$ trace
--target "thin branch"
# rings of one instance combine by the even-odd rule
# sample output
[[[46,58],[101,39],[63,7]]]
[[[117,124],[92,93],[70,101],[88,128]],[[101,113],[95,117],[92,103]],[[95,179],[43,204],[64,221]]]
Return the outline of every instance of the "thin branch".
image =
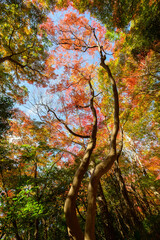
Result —
[[[13,29],[9,39],[9,48],[13,55],[13,50],[11,48],[11,42],[15,29],[14,27]]]
[[[83,108],[81,109],[88,108],[90,107],[90,105],[83,106],[77,105],[74,107],[79,108]]]
[[[85,219],[80,212],[78,206],[76,204],[76,208],[79,215],[82,219],[85,223]]]
[[[90,136],[88,135],[85,136],[85,135],[78,134],[71,130],[65,122],[57,116],[57,115],[51,108],[50,109],[47,105],[41,104],[47,108],[48,112],[52,112],[57,120],[64,125],[67,130],[73,135],[77,137],[84,138],[90,138]]]
[[[117,163],[118,161],[123,149],[123,128],[121,126],[120,130],[121,128],[121,139],[120,148],[117,154]]]

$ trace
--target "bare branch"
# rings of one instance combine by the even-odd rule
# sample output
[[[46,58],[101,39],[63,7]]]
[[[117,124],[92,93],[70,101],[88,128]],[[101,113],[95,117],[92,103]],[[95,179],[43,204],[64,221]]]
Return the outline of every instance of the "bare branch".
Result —
[[[54,110],[53,110],[46,105],[42,104],[40,104],[46,107],[48,111],[48,112],[52,112],[57,120],[64,125],[67,130],[73,135],[77,137],[84,138],[90,138],[90,136],[88,135],[85,136],[85,135],[78,134],[72,131],[64,121],[58,117]]]
[[[83,108],[81,109],[88,108],[90,107],[90,105],[83,106],[77,105],[74,107],[79,108]]]

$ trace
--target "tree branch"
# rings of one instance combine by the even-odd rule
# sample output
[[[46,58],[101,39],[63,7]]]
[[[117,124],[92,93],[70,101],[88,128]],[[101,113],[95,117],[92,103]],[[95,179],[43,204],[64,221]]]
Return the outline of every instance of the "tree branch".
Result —
[[[78,134],[72,131],[64,121],[58,117],[54,111],[47,106],[46,106],[49,112],[52,112],[57,120],[64,125],[67,130],[73,135],[77,137],[84,138],[90,138],[90,136],[88,135],[85,136],[85,135]]]

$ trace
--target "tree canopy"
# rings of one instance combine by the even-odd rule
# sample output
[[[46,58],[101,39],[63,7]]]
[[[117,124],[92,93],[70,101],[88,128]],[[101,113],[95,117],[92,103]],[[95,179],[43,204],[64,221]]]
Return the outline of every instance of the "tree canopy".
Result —
[[[107,239],[111,240],[140,239],[159,239],[160,235],[159,227],[160,221],[159,208],[160,204],[159,183],[160,179],[159,136],[159,124],[160,36],[159,28],[160,22],[160,2],[152,0],[130,1],[118,0],[114,1],[110,0],[51,1],[37,0],[2,0],[0,4],[0,92],[0,194],[1,198],[0,233],[0,239],[35,240],[65,239],[84,240]]]

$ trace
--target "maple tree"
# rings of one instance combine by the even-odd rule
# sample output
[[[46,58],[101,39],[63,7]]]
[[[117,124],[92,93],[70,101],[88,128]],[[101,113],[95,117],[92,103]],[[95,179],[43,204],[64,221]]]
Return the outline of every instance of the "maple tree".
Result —
[[[76,85],[76,95],[74,94],[75,90],[75,85],[73,89],[71,81],[68,83],[72,86],[67,88],[74,93],[70,93],[71,99],[65,99],[64,106],[64,110],[69,108],[70,108],[69,112],[66,110],[66,117],[67,122],[59,118],[53,109],[47,105],[42,104],[47,108],[48,112],[53,114],[57,121],[64,125],[65,127],[73,136],[83,138],[89,138],[84,155],[73,179],[73,182],[66,199],[64,209],[67,222],[69,236],[70,236],[74,239],[83,239],[83,234],[80,228],[76,213],[76,200],[82,179],[88,168],[93,150],[96,146],[97,124],[97,115],[94,103],[95,93],[91,81],[91,77],[86,68],[81,69],[80,62],[72,61],[74,67],[68,65],[67,58],[67,50],[70,51],[85,52],[89,49],[92,54],[95,49],[99,50],[100,59],[100,63],[103,68],[108,74],[113,89],[114,113],[114,120],[109,153],[105,160],[96,166],[89,183],[88,192],[88,205],[86,219],[85,234],[85,239],[93,239],[94,235],[96,199],[98,184],[101,177],[104,174],[110,169],[117,156],[116,147],[116,140],[119,128],[119,109],[118,94],[115,80],[109,68],[105,63],[106,56],[105,54],[105,50],[99,41],[104,38],[103,34],[103,28],[99,25],[95,23],[95,27],[90,26],[86,18],[77,16],[76,13],[70,13],[65,15],[64,20],[58,27],[53,26],[53,29],[56,33],[57,43],[60,47],[58,54],[61,52],[61,58],[57,64],[60,66],[62,58],[62,65],[68,70],[69,80],[72,78]],[[91,114],[91,124],[88,135],[77,133],[68,126],[71,110],[73,113],[79,108],[83,109],[90,108]],[[89,85],[90,99],[86,98],[86,90],[85,92],[86,85]],[[65,91],[65,86],[60,83],[56,88],[60,91]],[[63,62],[63,47],[66,51],[65,58],[65,62]],[[53,57],[55,62],[57,52],[53,53]],[[75,77],[79,79],[78,84],[75,81]],[[96,27],[98,30],[98,39],[96,33]],[[85,106],[84,104],[85,98],[87,102]],[[52,32],[50,27],[48,33]],[[83,105],[81,98],[83,94]],[[63,80],[67,80],[65,75]],[[79,99],[77,95],[81,95]],[[85,114],[84,110],[80,110]],[[59,33],[59,39],[57,36]],[[70,74],[70,69],[71,71],[71,77]],[[66,90],[66,95],[68,94]]]
[[[149,27],[151,23],[156,27],[156,23],[159,12],[158,5],[155,1],[144,1],[134,5],[133,1],[110,1],[106,2],[92,1],[58,1],[55,15],[62,16],[58,20],[54,18],[54,13],[43,18],[50,3],[43,1],[26,1],[21,5],[16,5],[16,1],[12,4],[7,5],[7,1],[3,1],[3,15],[12,17],[11,25],[8,21],[6,26],[2,25],[2,75],[7,77],[2,89],[8,84],[15,89],[16,85],[12,77],[17,73],[20,81],[36,82],[44,86],[49,83],[44,96],[35,96],[31,107],[37,114],[35,121],[21,111],[16,111],[11,123],[11,132],[6,133],[5,126],[1,127],[8,141],[2,142],[3,160],[1,167],[1,189],[2,193],[1,238],[5,237],[20,239],[82,239],[145,239],[159,237],[159,198],[158,135],[158,104],[159,56],[158,47],[159,42],[158,31],[155,36]],[[87,8],[104,23],[106,27],[87,13],[80,14],[73,6],[84,12]],[[14,31],[5,39],[5,31],[9,31],[10,24]],[[46,55],[45,48],[48,42],[53,43]],[[20,28],[16,28],[19,20],[17,11],[21,11]],[[149,6],[155,17],[148,17]],[[67,234],[63,213],[63,205],[68,230]],[[148,19],[141,32],[141,26],[146,17]],[[26,58],[21,55],[21,51],[27,52]],[[21,102],[26,95],[21,94]],[[27,24],[23,19],[28,19]],[[11,73],[6,75],[11,68]],[[28,44],[32,44],[31,50]],[[7,56],[11,57],[5,60]]]
[[[105,60],[105,54],[106,52],[100,44],[96,35],[95,28],[93,28],[89,25],[87,25],[87,20],[83,19],[83,17],[79,18],[74,14],[76,13],[72,13],[65,16],[63,24],[62,21],[57,29],[54,25],[52,29],[56,32],[56,36],[60,33],[60,37],[56,39],[57,44],[58,44],[65,49],[65,61],[63,61],[63,54],[60,47],[58,53],[58,57],[60,52],[61,60],[58,59],[58,68],[62,64],[65,68],[65,73],[70,74],[70,68],[72,71],[73,76],[76,75],[76,80],[79,79],[79,73],[80,75],[80,80],[78,83],[78,88],[84,76],[87,81],[87,76],[91,74],[85,73],[85,68],[83,68],[83,75],[77,64],[77,58],[76,61],[76,65],[74,65],[74,69],[67,61],[67,50],[72,51],[86,52],[88,49],[92,55],[96,47],[98,48],[100,53],[101,65],[106,72],[112,80],[112,75],[109,69],[103,61]],[[83,170],[81,173],[81,166],[83,166],[83,160],[81,165],[77,171],[73,183],[74,191],[72,187],[71,188],[65,206],[65,208],[69,234],[76,239],[83,238],[76,216],[76,206],[75,202],[82,177],[84,173]],[[68,99],[65,98],[65,102],[62,96],[63,105],[65,112],[67,123],[60,119],[52,108],[44,104],[48,112],[52,113],[55,118],[67,128],[71,134],[78,137],[87,138],[87,136],[83,136],[74,132],[68,127],[67,122],[69,125],[69,114],[66,109],[70,108],[70,112],[73,107],[84,109],[90,105],[88,104],[84,105],[85,98],[83,95],[83,104],[80,102],[79,104],[78,93],[79,89],[77,88],[75,83],[73,91],[74,91],[76,86],[76,97],[73,92],[74,104],[72,108],[71,104]],[[94,200],[91,205],[88,198],[88,203],[90,208],[87,214],[88,219],[86,221],[85,237],[90,239],[94,238],[94,227],[95,223],[94,221],[95,205],[95,198],[90,198]],[[67,76],[63,75],[63,81],[67,81],[67,85],[65,86],[60,82],[56,88],[54,84],[54,88],[51,93],[56,93],[56,91],[65,91],[68,95],[68,88],[70,88],[69,92],[71,97],[72,97],[71,89],[72,83],[68,85]],[[129,205],[131,214],[135,221],[137,226],[140,224],[138,219],[132,210],[133,206],[130,201],[127,192],[126,187],[124,197],[125,197],[128,205]],[[92,173],[91,182],[93,176],[93,181],[95,185],[93,192],[89,192],[87,196],[94,194],[96,195],[96,187],[100,178],[102,173],[101,174],[101,170],[97,175],[97,179]],[[56,54],[53,50],[53,56],[55,57],[50,56],[50,61],[54,60],[55,62],[57,51]],[[104,164],[100,164],[95,167],[95,174],[98,167],[102,167],[102,172],[106,170],[101,166]],[[118,105],[114,104],[118,115]],[[94,118],[93,122],[97,120],[97,116],[93,114]],[[86,159],[84,154],[84,163],[90,159],[88,158]],[[120,174],[122,183],[125,188],[124,181]],[[86,165],[85,171],[87,171],[88,165],[88,161]],[[92,131],[96,131],[93,123],[93,128]],[[113,156],[114,162],[117,157]],[[94,143],[96,139],[92,139],[93,143]],[[100,33],[104,32],[101,28]],[[92,143],[91,146],[91,151],[89,154],[92,152]],[[119,121],[117,116],[116,122]],[[115,134],[115,136],[118,132],[117,129]],[[70,106],[67,106],[68,101]],[[102,38],[100,34],[99,38]],[[92,86],[90,86],[90,87],[92,91]],[[61,113],[64,111],[61,109]],[[87,40],[87,35],[89,37]],[[83,94],[81,91],[81,96]],[[106,158],[104,156],[103,160]],[[71,62],[74,64],[74,61]],[[78,72],[78,75],[75,74]],[[78,25],[83,24],[80,26]],[[111,140],[112,142],[112,135]],[[73,125],[73,119],[72,122]]]

